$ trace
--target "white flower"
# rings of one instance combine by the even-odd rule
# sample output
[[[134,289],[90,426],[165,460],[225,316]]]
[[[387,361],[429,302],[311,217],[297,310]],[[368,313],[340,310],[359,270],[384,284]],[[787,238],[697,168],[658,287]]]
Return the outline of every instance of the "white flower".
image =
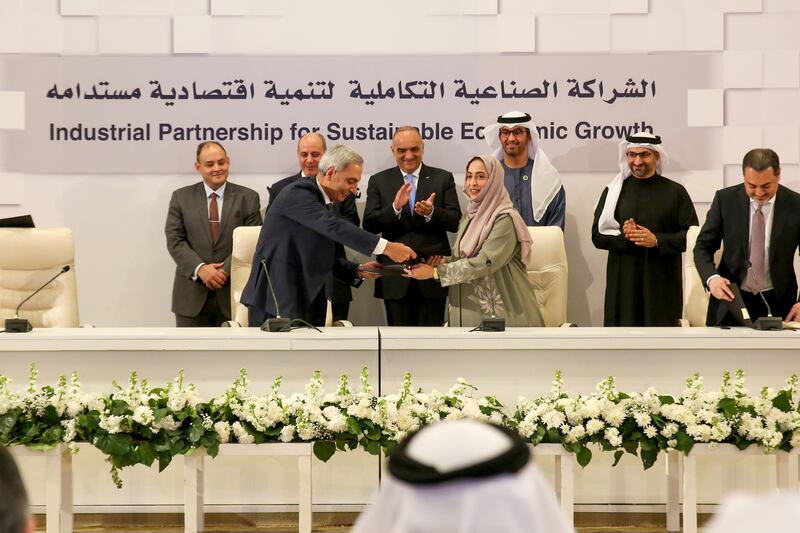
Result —
[[[219,439],[220,443],[225,443],[229,442],[231,430],[230,425],[224,421],[220,421],[215,423],[213,427],[217,434]]]
[[[174,431],[178,429],[181,424],[174,419],[172,415],[166,415],[160,422],[155,422],[152,426],[155,430],[165,429],[169,431]]]
[[[604,423],[596,418],[591,418],[593,419],[588,420],[586,424],[586,431],[589,435],[593,435],[600,431],[604,428]]]
[[[290,442],[294,440],[294,435],[295,427],[292,425],[287,425],[282,428],[280,436],[280,440],[286,443]]]
[[[101,412],[105,409],[105,405],[104,398],[98,393],[89,393],[82,396],[81,403],[85,405],[88,411],[96,411]]]
[[[657,429],[653,426],[649,425],[643,428],[644,433],[647,437],[652,439],[652,438],[656,437],[658,433]]]
[[[615,447],[622,445],[622,439],[617,428],[613,427],[605,430],[604,435],[611,445]]]
[[[250,444],[254,443],[254,437],[249,433],[247,431],[239,421],[233,423],[231,428],[238,442],[242,444]]]
[[[104,415],[100,415],[99,426],[110,434],[114,434],[122,432],[123,430],[121,426],[122,422],[125,421],[126,417],[113,415],[108,416]]]
[[[136,407],[133,413],[132,417],[135,422],[142,425],[149,425],[154,419],[154,414],[151,408],[147,406],[143,406],[139,405],[141,406]]]
[[[69,420],[65,420],[61,421],[61,425],[65,428],[65,432],[62,438],[62,442],[68,443],[72,442],[76,436],[76,421],[73,419]]]

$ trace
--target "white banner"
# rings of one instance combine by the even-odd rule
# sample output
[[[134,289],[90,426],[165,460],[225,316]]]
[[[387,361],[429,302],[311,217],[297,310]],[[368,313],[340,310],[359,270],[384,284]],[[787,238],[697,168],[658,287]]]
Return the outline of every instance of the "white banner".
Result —
[[[516,109],[530,113],[539,127],[543,147],[560,171],[615,170],[617,162],[616,142],[627,134],[650,130],[660,135],[678,167],[697,169],[712,167],[707,130],[687,127],[687,90],[718,87],[720,72],[719,57],[705,54],[570,56],[517,56],[201,57],[0,57],[0,91],[25,91],[26,129],[0,131],[0,171],[34,173],[169,173],[190,171],[196,144],[207,139],[222,142],[235,162],[235,172],[282,174],[296,171],[295,149],[298,138],[309,130],[320,131],[332,143],[349,143],[363,154],[368,170],[390,165],[389,143],[395,128],[408,124],[419,126],[426,143],[426,162],[459,172],[470,155],[489,151],[481,131],[500,114]]]

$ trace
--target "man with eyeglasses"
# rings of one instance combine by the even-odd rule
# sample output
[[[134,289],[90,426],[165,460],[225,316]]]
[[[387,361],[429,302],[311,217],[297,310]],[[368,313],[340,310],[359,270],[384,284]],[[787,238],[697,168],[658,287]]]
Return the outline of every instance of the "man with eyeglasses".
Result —
[[[392,141],[391,150],[397,165],[371,176],[369,180],[363,226],[368,231],[381,234],[386,239],[402,243],[413,249],[420,258],[439,255],[448,257],[451,253],[447,232],[457,232],[461,213],[453,175],[449,171],[428,166],[423,163],[424,143],[418,129],[412,126],[403,126],[396,131]],[[388,326],[442,326],[444,322],[447,292],[438,282],[431,280],[417,280],[399,276],[383,276],[375,282],[375,297],[384,300]],[[389,262],[386,258],[381,257],[378,261]]]
[[[504,170],[505,185],[514,206],[528,226],[559,226],[563,232],[565,225],[566,203],[566,194],[558,172],[540,147],[540,140],[538,132],[529,114],[517,111],[513,111],[497,117],[497,123],[486,128],[485,137],[488,144],[496,149],[493,155],[500,160]]]
[[[269,210],[278,194],[289,185],[301,179],[316,180],[319,170],[319,163],[327,148],[325,136],[317,132],[311,132],[302,136],[298,142],[297,149],[297,154],[300,172],[276,182],[269,190],[270,196],[267,212]],[[347,320],[352,296],[351,285],[332,276],[326,284],[326,295],[331,303],[332,317],[334,321]],[[332,202],[329,207],[334,213],[358,226],[361,224],[356,205],[357,194],[347,196],[346,200]],[[336,243],[336,253],[338,258],[346,258],[346,253],[344,248],[340,243]],[[352,282],[352,286],[359,287],[362,280],[358,278]]]
[[[231,319],[230,280],[233,231],[237,226],[253,226],[262,224],[259,194],[246,187],[228,182],[230,159],[220,143],[207,141],[197,145],[195,169],[202,178],[201,182],[175,190],[170,201],[165,230],[168,251],[176,263],[172,297],[172,308],[178,327],[216,327]]]
[[[682,313],[682,284],[681,255],[686,249],[686,234],[689,227],[699,224],[692,200],[683,186],[662,176],[661,171],[667,156],[661,144],[661,138],[648,132],[625,138],[619,145],[619,173],[604,190],[596,207],[592,229],[592,241],[597,248],[608,251],[604,313],[604,325],[611,327],[663,326],[668,327],[677,326]]]

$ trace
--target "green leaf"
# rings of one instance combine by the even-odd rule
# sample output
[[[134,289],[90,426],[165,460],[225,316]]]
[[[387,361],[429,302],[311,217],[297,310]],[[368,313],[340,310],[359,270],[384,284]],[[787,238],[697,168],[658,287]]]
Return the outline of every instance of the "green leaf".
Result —
[[[640,455],[645,471],[654,465],[658,455],[658,449],[648,450],[641,449]]]
[[[127,434],[114,434],[110,435],[98,437],[94,445],[101,451],[107,455],[114,457],[123,456],[131,452],[133,442],[131,436]]]
[[[330,440],[323,440],[319,441],[315,441],[313,445],[313,452],[316,457],[322,461],[326,462],[333,456],[336,451],[336,446],[334,442]]]
[[[726,417],[731,417],[736,415],[738,411],[738,407],[735,399],[729,398],[724,398],[718,401],[717,408],[718,410],[723,412]]]
[[[349,432],[357,436],[359,436],[363,433],[363,429],[361,425],[355,417],[349,416],[347,418],[347,427]]]
[[[561,443],[561,433],[558,428],[550,428],[546,430],[546,438],[545,443]]]
[[[172,443],[170,449],[172,456],[178,455],[183,453],[185,448],[187,444],[185,440],[181,438],[176,438]]]
[[[159,409],[154,409],[153,414],[154,412],[154,420],[155,422],[159,422],[165,418],[168,413],[168,409],[166,408],[157,408]]]
[[[675,448],[687,455],[691,450],[694,444],[693,438],[686,433],[681,428],[675,435],[676,444]]]
[[[398,444],[396,441],[392,440],[385,440],[382,445],[383,447],[384,454],[388,457],[394,450],[397,446]]]
[[[366,451],[372,455],[379,455],[381,450],[381,446],[379,441],[369,440],[364,440],[363,446]]]
[[[790,391],[786,390],[781,390],[775,397],[772,402],[773,407],[783,412],[792,412],[791,395]]]
[[[649,452],[654,450],[657,451],[658,447],[654,441],[648,438],[643,436],[640,440],[640,448],[641,452]]]
[[[0,417],[0,435],[9,435],[12,430],[16,424],[18,419],[18,411],[15,409],[11,411]]]
[[[676,403],[673,397],[668,395],[662,395],[664,396],[659,395],[658,397],[661,404],[664,405],[669,405],[674,404]]]
[[[125,415],[130,413],[130,408],[128,403],[122,400],[113,400],[110,407],[111,415],[120,416]]]
[[[591,450],[588,447],[584,446],[577,452],[576,458],[578,463],[581,467],[587,466],[591,460],[592,454]]]
[[[614,462],[612,466],[617,466],[621,459],[624,455],[625,452],[622,450],[617,450],[614,454]]]
[[[139,462],[149,467],[152,465],[156,458],[156,453],[152,446],[149,442],[142,442],[138,447]]]
[[[44,424],[50,425],[59,424],[60,418],[54,406],[49,404],[45,409],[40,419]]]
[[[189,434],[189,441],[193,443],[197,443],[203,436],[205,432],[205,429],[200,422],[195,422],[197,423],[192,424]]]
[[[159,472],[163,472],[169,465],[171,463],[172,457],[169,453],[162,453],[158,455],[159,465]]]
[[[622,442],[622,448],[628,453],[633,455],[637,455],[637,452],[639,444],[638,440],[627,440]]]

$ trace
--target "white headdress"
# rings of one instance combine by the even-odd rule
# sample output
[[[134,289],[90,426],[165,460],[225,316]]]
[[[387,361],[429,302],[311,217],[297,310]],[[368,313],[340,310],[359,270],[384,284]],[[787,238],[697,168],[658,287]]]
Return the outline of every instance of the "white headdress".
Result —
[[[440,422],[423,428],[398,446],[389,459],[390,475],[384,478],[379,494],[370,507],[360,516],[353,529],[353,533],[529,533],[572,533],[563,522],[552,490],[529,461],[530,451],[519,435],[500,427],[468,419]]]
[[[630,148],[645,148],[659,153],[660,157],[656,167],[656,172],[661,175],[663,165],[667,162],[669,157],[661,145],[661,137],[644,132],[628,137],[619,143],[619,167],[620,171],[609,184],[604,206],[598,221],[598,230],[601,234],[614,236],[621,235],[619,222],[614,218],[614,214],[624,180],[630,176],[630,171],[627,161],[626,151]]]
[[[497,123],[486,127],[484,131],[484,136],[489,146],[495,149],[492,155],[502,161],[504,157],[502,146],[499,140],[499,130],[503,127],[512,128],[516,126],[527,128],[530,133],[528,137],[528,154],[534,161],[531,179],[531,190],[534,221],[539,222],[544,215],[549,205],[558,193],[562,186],[559,174],[546,155],[539,147],[540,139],[537,129],[529,114],[517,111],[513,111],[497,117]]]
[[[719,511],[704,530],[708,533],[749,533],[757,531],[761,533],[779,532],[784,533],[800,531],[800,499],[797,495],[789,494],[756,495],[739,493],[726,497]]]

